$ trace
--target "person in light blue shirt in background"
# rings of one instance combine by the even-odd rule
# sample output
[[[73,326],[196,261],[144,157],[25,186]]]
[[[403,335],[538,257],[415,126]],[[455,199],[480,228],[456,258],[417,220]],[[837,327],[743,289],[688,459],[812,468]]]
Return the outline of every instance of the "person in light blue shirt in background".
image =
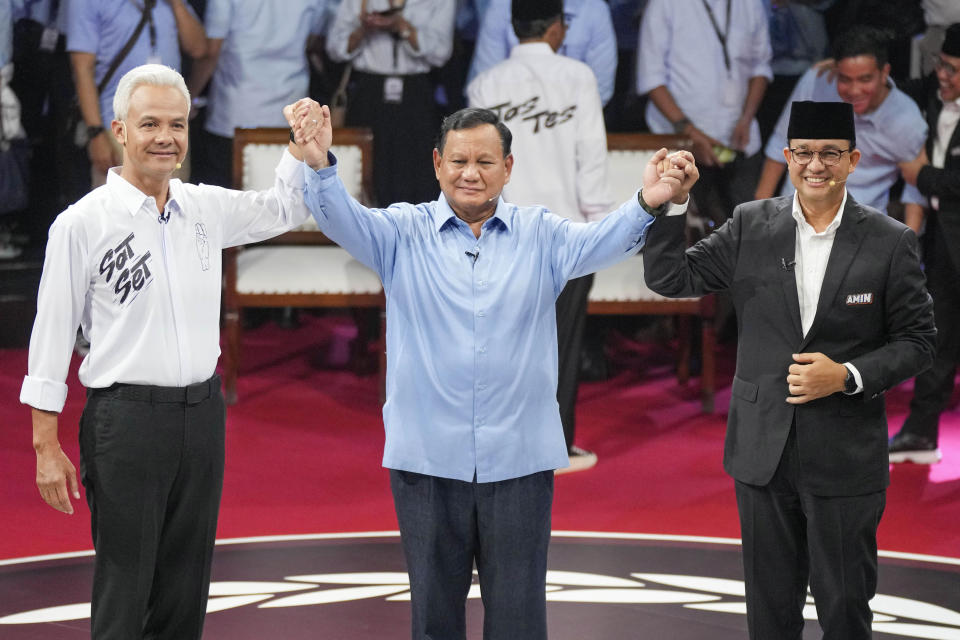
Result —
[[[861,156],[856,172],[849,177],[846,187],[859,202],[886,213],[891,188],[900,176],[899,165],[915,160],[923,150],[928,130],[926,121],[914,101],[896,87],[889,77],[890,71],[887,54],[888,34],[877,27],[857,26],[838,37],[834,47],[835,69],[830,75],[811,68],[798,82],[788,102],[813,100],[818,102],[843,101],[853,104],[858,146]],[[787,140],[788,108],[781,115],[765,149],[766,158],[755,196],[757,200],[775,196],[776,186],[786,171],[783,148]],[[904,204],[904,222],[919,234],[926,200],[915,186],[906,184],[901,199]],[[790,181],[785,180],[779,195],[790,195],[795,191]]]
[[[442,193],[436,201],[369,210],[348,195],[337,174],[328,109],[322,108],[321,136],[305,146],[305,200],[321,230],[381,277],[386,297],[387,331],[386,401],[383,410],[386,437],[383,465],[388,468],[410,579],[414,638],[465,638],[464,608],[475,560],[485,604],[484,638],[546,639],[545,583],[554,469],[567,466],[567,453],[556,398],[557,374],[556,299],[569,279],[591,273],[637,253],[655,215],[685,211],[688,191],[698,177],[691,153],[681,152],[668,161],[666,149],[656,153],[644,172],[642,190],[597,223],[574,223],[537,206],[508,205],[500,196],[513,168],[510,131],[491,110],[470,107],[445,118],[432,159]]]
[[[564,0],[564,19],[567,29],[564,41],[558,53],[583,62],[592,69],[596,77],[602,102],[606,104],[613,95],[617,64],[617,43],[609,6],[602,0]],[[473,59],[467,78],[467,85],[479,73],[506,59],[518,41],[511,24],[511,0],[490,0],[482,21],[478,35]]]
[[[308,36],[322,34],[328,14],[323,0],[208,0],[204,22],[208,43],[206,56],[195,63],[188,84],[191,95],[199,96],[208,82],[212,80],[203,132],[194,148],[192,181],[228,187],[232,186],[234,128],[285,127],[282,107],[309,93],[309,67],[305,49]]]
[[[79,105],[87,130],[89,156],[92,164],[91,177],[93,188],[105,184],[107,169],[122,162],[122,151],[109,133],[113,116],[113,98],[120,79],[127,71],[146,63],[163,64],[179,71],[181,67],[181,46],[190,57],[202,57],[206,52],[206,39],[202,25],[192,9],[182,0],[70,0],[67,12],[67,49],[70,53]],[[111,63],[127,42],[144,14],[144,9],[151,7],[148,22],[102,92],[97,91],[98,85],[106,75]]]

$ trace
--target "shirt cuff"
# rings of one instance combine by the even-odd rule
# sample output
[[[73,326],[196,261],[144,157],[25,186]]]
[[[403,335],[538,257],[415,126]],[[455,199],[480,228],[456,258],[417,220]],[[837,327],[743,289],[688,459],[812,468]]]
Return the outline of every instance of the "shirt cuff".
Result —
[[[68,387],[65,383],[26,375],[24,379],[20,394],[20,402],[40,410],[49,411],[60,413],[64,406],[66,400]]]
[[[288,148],[284,148],[280,161],[276,168],[276,173],[284,182],[292,186],[301,188],[305,185],[303,172],[299,168],[301,163],[290,152]]]
[[[853,395],[857,393],[861,393],[863,390],[863,384],[861,375],[857,368],[850,362],[844,363],[844,366],[848,368],[853,375],[857,386],[855,391],[849,395]]]

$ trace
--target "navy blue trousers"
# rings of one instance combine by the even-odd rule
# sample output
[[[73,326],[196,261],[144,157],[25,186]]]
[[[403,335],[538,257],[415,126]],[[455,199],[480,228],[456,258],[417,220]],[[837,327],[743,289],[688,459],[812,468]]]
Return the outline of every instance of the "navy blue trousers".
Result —
[[[553,490],[553,471],[545,471],[514,479],[489,483],[466,482],[391,469],[390,478],[411,585],[412,635],[413,640],[461,640],[466,637],[465,606],[475,562],[484,606],[484,640],[543,640],[547,638],[545,588]]]

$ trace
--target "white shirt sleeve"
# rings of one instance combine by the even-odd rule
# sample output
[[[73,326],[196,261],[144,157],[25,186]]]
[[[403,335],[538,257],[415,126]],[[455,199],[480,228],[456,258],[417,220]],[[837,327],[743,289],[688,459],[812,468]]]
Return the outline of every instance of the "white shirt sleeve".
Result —
[[[50,229],[45,260],[38,295],[37,313],[30,340],[28,364],[28,374],[24,379],[20,395],[20,402],[42,410],[61,412],[67,396],[66,378],[92,275],[89,271],[88,249],[86,235],[78,217],[70,215],[69,210],[56,219]]]

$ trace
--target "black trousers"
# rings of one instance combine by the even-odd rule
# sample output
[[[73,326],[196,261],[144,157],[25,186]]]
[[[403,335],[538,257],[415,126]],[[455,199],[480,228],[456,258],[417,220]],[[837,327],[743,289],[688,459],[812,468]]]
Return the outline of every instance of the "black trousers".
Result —
[[[233,183],[233,137],[224,137],[210,132],[200,126],[191,129],[191,182],[195,184],[201,183],[219,186],[226,188],[236,188]]]
[[[749,636],[752,640],[801,640],[804,623],[802,614],[809,586],[814,598],[824,640],[867,640],[871,638],[872,615],[868,602],[876,593],[878,567],[876,533],[885,505],[885,491],[857,496],[829,497],[814,495],[804,489],[803,469],[799,463],[795,426],[791,432],[778,468],[768,486],[756,486],[736,481],[736,494],[741,527]]]
[[[568,281],[556,302],[557,333],[558,345],[558,376],[557,397],[567,450],[574,444],[575,428],[575,409],[578,391],[582,344],[586,325],[588,297],[593,281],[594,275],[591,274]]]
[[[91,618],[93,640],[130,640],[134,639],[185,640],[201,638],[208,594],[211,564],[223,478],[225,413],[219,375],[185,388],[115,385],[105,389],[90,389],[80,425],[81,476],[90,510],[93,542],[96,549]]]
[[[925,270],[927,278],[927,288],[933,299],[935,320],[937,329],[937,349],[933,365],[915,378],[914,393],[910,405],[910,412],[901,430],[938,442],[940,415],[949,401],[955,386],[955,377],[960,356],[960,274],[954,266],[944,236],[935,223],[927,227],[929,236],[925,244]]]
[[[709,219],[716,228],[722,225],[732,214],[734,208],[741,203],[753,200],[757,182],[763,165],[763,153],[759,152],[746,158],[740,153],[735,160],[720,167],[699,166],[700,178],[691,190],[695,203],[702,217]]]
[[[384,86],[390,76],[353,71],[347,117],[347,125],[354,127],[371,127],[374,137],[374,159],[373,174],[376,205],[384,207],[397,202],[416,203],[435,200],[439,191],[433,167],[432,153],[435,137],[440,125],[433,96],[434,87],[429,74],[401,75],[403,87],[400,102],[386,102],[384,94]]]
[[[390,470],[390,479],[411,586],[412,640],[462,640],[466,639],[465,604],[472,580],[472,568],[476,564],[484,609],[483,640],[546,640],[546,576],[554,476],[551,470],[502,481],[485,483],[469,482],[395,470]]]

